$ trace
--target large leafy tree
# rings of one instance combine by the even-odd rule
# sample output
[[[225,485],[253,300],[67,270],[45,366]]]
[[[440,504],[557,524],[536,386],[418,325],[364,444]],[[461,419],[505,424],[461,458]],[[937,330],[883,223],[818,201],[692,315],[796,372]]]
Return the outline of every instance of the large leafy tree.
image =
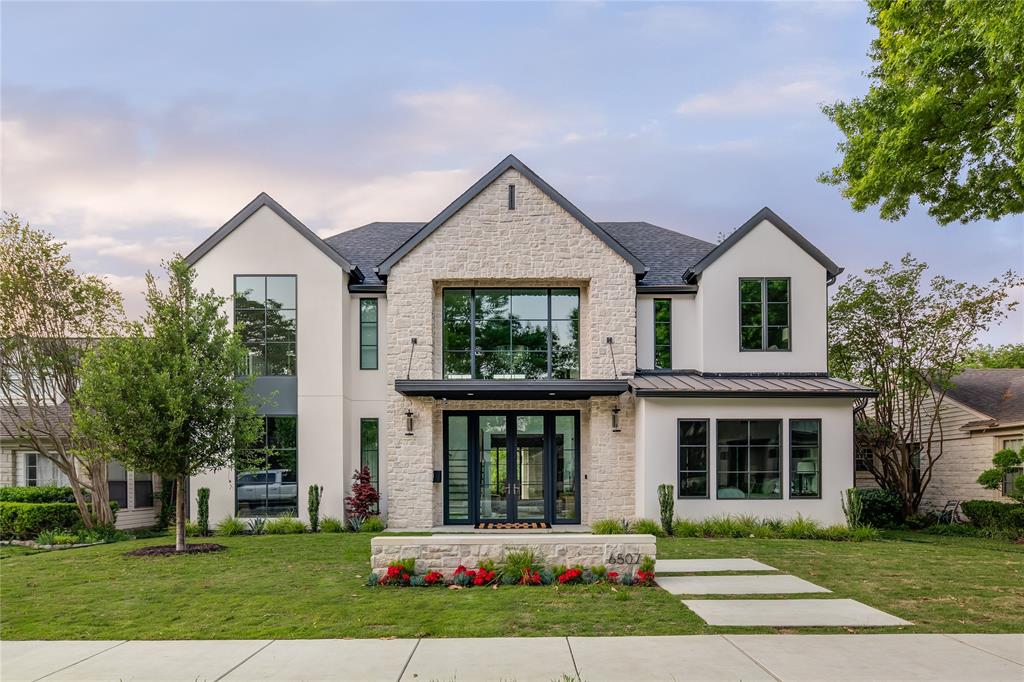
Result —
[[[83,409],[75,413],[75,431],[134,469],[151,471],[176,482],[176,550],[185,550],[185,479],[203,472],[229,466],[247,467],[253,455],[252,446],[261,434],[262,421],[252,403],[246,383],[236,377],[246,352],[221,311],[225,300],[211,293],[196,292],[193,272],[179,256],[166,264],[168,290],[162,291],[152,273],[147,274],[147,313],[143,323],[130,324],[127,336],[98,344],[84,360],[80,396]]]
[[[1024,47],[1024,0],[868,0],[868,22],[879,29],[868,53],[873,62],[867,95],[823,107],[823,111],[838,127],[845,138],[838,146],[843,161],[818,179],[839,186],[858,212],[879,202],[881,217],[895,221],[906,214],[912,199],[919,200],[940,223],[967,222],[983,218],[995,219],[1024,212]]]
[[[991,345],[982,345],[974,348],[969,352],[965,365],[974,368],[1015,368],[1020,369],[1024,368],[1024,342],[1015,344],[1007,344],[995,347]]]
[[[939,417],[943,401],[977,336],[1007,315],[1017,304],[1009,299],[1009,289],[1023,282],[1012,271],[985,284],[961,283],[940,275],[924,281],[927,265],[907,255],[896,265],[886,263],[847,280],[837,289],[829,310],[829,369],[834,375],[861,383],[877,390],[879,395],[865,409],[856,411],[855,434],[857,450],[873,455],[864,459],[878,484],[900,496],[906,514],[915,513],[931,480],[933,468],[943,455],[943,425]]]
[[[71,432],[70,414],[78,409],[80,360],[91,342],[116,333],[124,320],[121,295],[101,278],[76,272],[62,242],[20,220],[16,214],[4,213],[0,225],[0,396],[1,434],[27,442],[41,456],[50,460],[67,477],[85,527],[114,522],[109,503],[106,453]]]

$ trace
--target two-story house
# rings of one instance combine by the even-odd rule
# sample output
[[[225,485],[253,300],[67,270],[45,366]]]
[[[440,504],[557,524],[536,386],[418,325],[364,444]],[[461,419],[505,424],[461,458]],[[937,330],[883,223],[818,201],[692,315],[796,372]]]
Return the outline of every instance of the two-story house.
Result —
[[[512,155],[507,157],[428,223],[373,223],[321,239],[266,194],[260,195],[188,256],[202,289],[213,289],[230,300],[228,312],[249,351],[247,367],[266,416],[266,443],[274,449],[260,472],[217,471],[192,480],[191,488],[210,487],[210,516],[306,515],[308,485],[324,485],[321,513],[340,517],[353,470],[369,465],[382,495],[382,512],[391,528],[513,523],[580,525],[603,517],[658,517],[657,485],[674,484],[677,514],[689,517],[736,513],[842,521],[841,493],[853,485],[852,405],[869,390],[826,376],[826,290],[842,269],[769,209],[763,209],[718,245],[643,222],[596,223]]]

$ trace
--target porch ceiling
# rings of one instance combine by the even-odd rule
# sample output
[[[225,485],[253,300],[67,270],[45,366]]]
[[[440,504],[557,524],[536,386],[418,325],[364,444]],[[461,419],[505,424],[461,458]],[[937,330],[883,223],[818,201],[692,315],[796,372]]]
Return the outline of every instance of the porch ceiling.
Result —
[[[626,392],[629,387],[628,381],[624,379],[556,380],[438,380],[398,379],[394,382],[396,391],[407,396],[443,398],[454,400],[521,399],[525,400],[554,399],[585,399],[595,396],[613,396]]]

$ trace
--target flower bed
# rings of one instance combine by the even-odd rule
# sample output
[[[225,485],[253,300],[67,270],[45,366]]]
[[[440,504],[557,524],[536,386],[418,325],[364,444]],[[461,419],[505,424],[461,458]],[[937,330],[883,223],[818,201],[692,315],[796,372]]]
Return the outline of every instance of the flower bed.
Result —
[[[655,578],[653,557],[643,556],[636,571],[608,571],[604,565],[585,567],[580,565],[569,567],[565,566],[543,567],[536,565],[531,556],[520,553],[515,559],[507,561],[500,567],[489,560],[472,569],[460,564],[448,577],[440,571],[430,570],[424,575],[416,575],[414,558],[407,558],[391,562],[383,575],[369,574],[367,581],[367,586],[416,587],[445,587],[456,589],[505,585],[542,586],[605,584],[629,586],[653,586]]]

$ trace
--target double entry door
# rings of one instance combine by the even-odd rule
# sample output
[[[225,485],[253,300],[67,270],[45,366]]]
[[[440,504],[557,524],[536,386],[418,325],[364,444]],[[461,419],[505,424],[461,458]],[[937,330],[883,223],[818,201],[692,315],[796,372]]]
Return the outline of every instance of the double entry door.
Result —
[[[445,523],[522,522],[579,523],[579,417],[577,412],[445,412],[444,447],[445,453]]]

